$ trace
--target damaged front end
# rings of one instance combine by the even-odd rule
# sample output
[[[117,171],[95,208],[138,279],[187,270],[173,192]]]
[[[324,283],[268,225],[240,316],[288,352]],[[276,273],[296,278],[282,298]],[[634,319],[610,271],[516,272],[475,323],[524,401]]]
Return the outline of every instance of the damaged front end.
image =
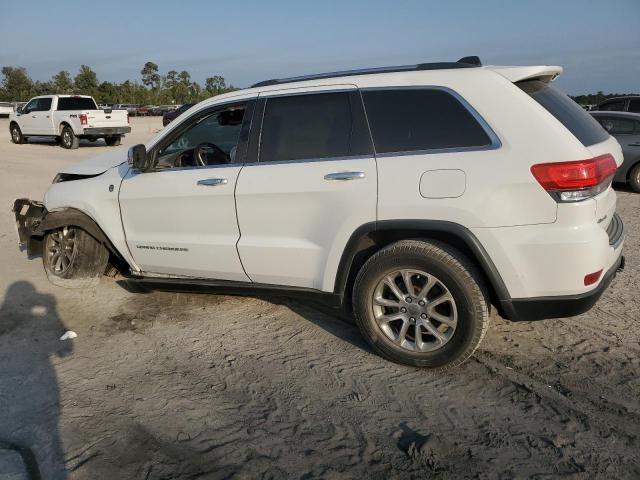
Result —
[[[15,217],[20,250],[22,251],[26,250],[29,257],[41,251],[42,239],[44,233],[41,229],[44,219],[48,213],[42,202],[34,201],[29,199],[21,198],[14,201],[13,210]]]

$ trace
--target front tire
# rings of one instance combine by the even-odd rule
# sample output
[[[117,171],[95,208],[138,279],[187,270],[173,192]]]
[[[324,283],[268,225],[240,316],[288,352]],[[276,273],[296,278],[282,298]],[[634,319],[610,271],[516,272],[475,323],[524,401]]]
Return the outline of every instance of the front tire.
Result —
[[[631,170],[629,174],[628,184],[631,190],[637,193],[640,193],[640,163],[636,164]]]
[[[20,127],[16,124],[15,123],[11,125],[10,129],[11,139],[14,144],[22,144],[26,141],[22,134]]]
[[[94,287],[98,285],[100,278],[105,272],[109,257],[108,250],[99,242],[85,231],[76,227],[69,226],[48,232],[44,238],[42,251],[44,269],[49,281],[57,286],[77,289]]]
[[[80,139],[74,134],[73,130],[69,126],[65,126],[62,130],[61,135],[61,146],[66,149],[75,149],[79,148]]]
[[[460,365],[472,355],[479,345],[487,330],[489,322],[489,309],[482,276],[475,266],[460,252],[443,243],[427,241],[404,240],[393,244],[379,251],[367,261],[358,274],[354,285],[353,300],[355,319],[366,340],[378,354],[387,359],[398,363],[415,366],[446,369]]]

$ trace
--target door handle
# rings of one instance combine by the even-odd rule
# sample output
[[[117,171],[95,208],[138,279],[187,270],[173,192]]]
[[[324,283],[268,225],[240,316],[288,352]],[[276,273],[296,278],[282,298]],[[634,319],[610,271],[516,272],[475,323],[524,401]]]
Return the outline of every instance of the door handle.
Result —
[[[630,146],[640,147],[640,142],[636,142],[628,144]]]
[[[197,181],[197,185],[208,186],[215,186],[224,185],[228,183],[227,179],[223,178],[208,178],[210,179],[205,179]]]
[[[32,115],[32,118],[36,118],[36,115]]]
[[[336,180],[343,181],[361,179],[365,178],[365,172],[333,172],[335,173],[330,173],[324,176],[324,180]]]

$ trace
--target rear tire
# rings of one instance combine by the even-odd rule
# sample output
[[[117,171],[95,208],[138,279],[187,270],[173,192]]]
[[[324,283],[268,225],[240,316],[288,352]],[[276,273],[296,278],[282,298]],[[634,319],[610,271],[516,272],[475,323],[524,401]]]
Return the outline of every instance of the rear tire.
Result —
[[[629,174],[628,184],[631,189],[632,190],[637,193],[640,193],[640,163],[637,163],[631,170]]]
[[[111,147],[114,146],[119,146],[121,143],[121,137],[119,136],[114,136],[110,137],[105,137],[105,141],[106,145]]]
[[[12,123],[14,124],[11,124],[10,129],[11,139],[14,144],[22,144],[26,141],[25,140],[19,127],[16,123]]]
[[[64,227],[48,232],[45,236],[43,243],[43,266],[48,279],[53,284],[61,287],[74,289],[91,288],[97,286],[106,269],[109,258],[109,252],[103,245],[85,231],[76,227]]]
[[[428,241],[404,240],[386,247],[378,252],[367,261],[358,274],[354,285],[353,300],[355,319],[364,337],[376,352],[386,359],[399,363],[413,366],[446,369],[460,365],[471,356],[481,342],[489,326],[489,309],[482,276],[475,266],[462,253],[443,243]]]
[[[61,146],[66,149],[77,149],[79,146],[80,140],[74,133],[70,126],[66,126],[62,128],[61,137]]]

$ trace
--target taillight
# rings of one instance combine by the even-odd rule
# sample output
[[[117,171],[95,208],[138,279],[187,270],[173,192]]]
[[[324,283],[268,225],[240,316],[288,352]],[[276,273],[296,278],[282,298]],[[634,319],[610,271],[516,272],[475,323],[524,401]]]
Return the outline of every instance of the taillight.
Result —
[[[85,114],[80,114],[79,117],[81,125],[87,125],[88,121],[87,115]]]
[[[532,165],[531,171],[535,178],[548,193],[559,202],[575,202],[584,200],[597,195],[608,188],[617,168],[615,160],[609,153],[587,160],[540,164]]]

